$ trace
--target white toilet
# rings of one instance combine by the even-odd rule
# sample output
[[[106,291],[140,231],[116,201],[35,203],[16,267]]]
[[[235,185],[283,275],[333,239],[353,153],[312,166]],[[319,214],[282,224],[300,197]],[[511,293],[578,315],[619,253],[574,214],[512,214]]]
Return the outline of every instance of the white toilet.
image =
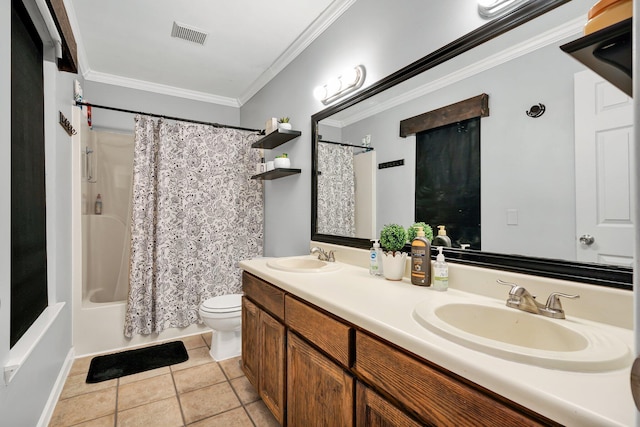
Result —
[[[200,305],[199,314],[204,323],[213,330],[211,344],[210,354],[214,360],[219,361],[241,355],[241,302],[242,294],[229,294],[215,297],[208,299]]]

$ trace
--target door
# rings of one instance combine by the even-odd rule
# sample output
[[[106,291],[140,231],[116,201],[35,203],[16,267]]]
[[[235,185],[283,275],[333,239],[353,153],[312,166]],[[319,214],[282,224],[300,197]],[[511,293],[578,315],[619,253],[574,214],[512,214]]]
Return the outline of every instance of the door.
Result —
[[[575,116],[576,220],[577,261],[602,263],[613,265],[632,266],[634,230],[633,217],[633,196],[634,187],[632,169],[633,147],[633,100],[590,70],[575,73],[574,84]]]

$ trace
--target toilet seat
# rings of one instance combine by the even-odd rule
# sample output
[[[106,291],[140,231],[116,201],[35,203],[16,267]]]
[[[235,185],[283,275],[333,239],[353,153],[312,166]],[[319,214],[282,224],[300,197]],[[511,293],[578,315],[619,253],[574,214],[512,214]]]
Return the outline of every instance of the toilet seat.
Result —
[[[200,307],[200,311],[211,313],[227,313],[239,311],[241,310],[241,302],[242,294],[231,294],[214,297],[207,299]]]

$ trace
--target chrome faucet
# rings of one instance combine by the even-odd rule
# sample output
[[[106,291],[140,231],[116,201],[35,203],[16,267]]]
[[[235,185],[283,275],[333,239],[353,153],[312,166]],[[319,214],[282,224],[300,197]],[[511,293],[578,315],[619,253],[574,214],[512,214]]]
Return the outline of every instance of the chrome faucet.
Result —
[[[318,247],[314,247],[310,250],[310,254],[314,255],[312,254],[318,253],[318,259],[322,261],[335,262],[335,260],[334,251],[325,252],[322,248]]]
[[[531,313],[558,319],[564,319],[565,315],[559,297],[570,298],[579,298],[579,295],[572,295],[556,292],[550,294],[545,305],[536,301],[535,296],[530,294],[527,289],[519,285],[498,279],[497,281],[499,284],[511,286],[506,304],[507,306]]]

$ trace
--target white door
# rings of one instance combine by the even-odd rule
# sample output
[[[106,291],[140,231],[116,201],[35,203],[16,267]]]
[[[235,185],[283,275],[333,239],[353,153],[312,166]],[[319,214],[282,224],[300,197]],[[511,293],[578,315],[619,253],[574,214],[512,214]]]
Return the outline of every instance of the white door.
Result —
[[[615,265],[632,266],[634,233],[633,214],[633,191],[634,187],[632,170],[633,148],[633,104],[630,98],[596,74],[588,70],[575,74],[574,82],[575,116],[576,219],[577,260]]]

